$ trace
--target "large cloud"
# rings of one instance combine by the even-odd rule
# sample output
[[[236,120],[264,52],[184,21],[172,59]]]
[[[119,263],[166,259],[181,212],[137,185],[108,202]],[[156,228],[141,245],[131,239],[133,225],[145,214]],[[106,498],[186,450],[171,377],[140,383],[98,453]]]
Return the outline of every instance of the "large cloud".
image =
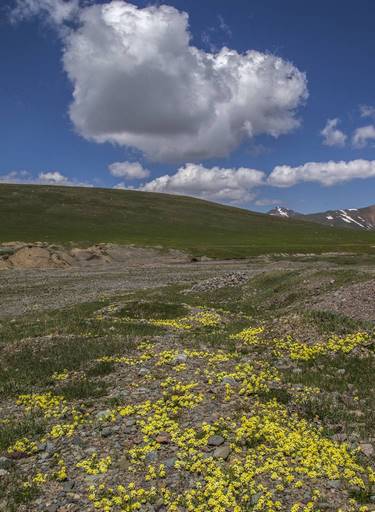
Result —
[[[208,53],[193,46],[188,26],[188,15],[172,7],[164,5],[141,8],[122,0],[113,0],[109,3],[80,7],[78,23],[64,34],[64,67],[73,85],[73,101],[70,107],[70,116],[78,132],[86,138],[99,142],[110,142],[139,149],[152,159],[160,161],[191,160],[227,155],[244,140],[260,134],[268,134],[276,137],[289,132],[300,124],[294,112],[307,96],[306,76],[290,63],[274,55],[253,51],[242,54],[224,47],[217,53]],[[71,9],[75,13],[75,3],[58,0],[41,0],[41,6],[55,2],[60,6],[72,4]],[[36,0],[17,0],[22,5]],[[63,20],[68,16],[68,12],[58,16]]]
[[[276,166],[268,178],[268,184],[272,186],[281,187],[289,187],[301,182],[316,182],[326,186],[331,186],[338,183],[347,182],[358,178],[363,179],[375,177],[375,160],[371,161],[360,159],[346,162],[347,161],[311,162],[305,163],[304,165],[293,167],[286,165]]]
[[[182,167],[174,174],[161,176],[147,183],[138,189],[143,191],[158,192],[193,196],[215,201],[222,202],[244,203],[254,198],[255,196],[253,189],[263,184],[265,177],[264,172],[248,168],[218,168],[220,167],[207,168],[199,164],[189,163]]]

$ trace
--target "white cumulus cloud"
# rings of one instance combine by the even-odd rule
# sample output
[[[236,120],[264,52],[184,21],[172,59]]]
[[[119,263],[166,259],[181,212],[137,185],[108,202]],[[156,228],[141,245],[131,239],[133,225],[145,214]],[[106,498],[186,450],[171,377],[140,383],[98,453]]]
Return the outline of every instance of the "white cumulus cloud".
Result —
[[[125,161],[123,162],[115,162],[110,164],[108,168],[112,176],[116,177],[120,177],[128,179],[142,179],[147,177],[150,175],[150,171],[146,169],[138,162],[131,162]]]
[[[296,110],[307,97],[307,84],[305,75],[289,62],[268,53],[251,50],[242,54],[225,47],[216,53],[209,53],[192,45],[188,22],[188,14],[166,5],[141,8],[122,0],[113,0],[106,3],[82,7],[62,39],[64,47],[63,65],[73,86],[73,100],[69,110],[71,119],[78,133],[90,140],[113,143],[136,148],[155,161],[185,161],[227,155],[244,141],[260,134],[266,134],[276,137],[289,132],[299,126]],[[57,17],[63,21],[76,10],[76,1],[42,0],[39,5],[46,11],[46,4],[54,2],[67,8]],[[19,5],[33,3],[37,0],[18,0]]]
[[[353,135],[353,145],[357,148],[363,148],[367,146],[369,142],[374,141],[375,141],[375,126],[373,125],[368,125],[356,129]]]
[[[286,165],[275,166],[267,181],[269,185],[279,187],[289,187],[301,182],[316,182],[326,186],[330,186],[355,179],[363,179],[375,177],[375,161],[357,159],[359,160],[347,161],[309,162],[297,167],[293,167]]]
[[[253,189],[262,185],[265,179],[265,173],[258,170],[242,167],[237,169],[231,168],[218,168],[220,167],[207,168],[200,164],[189,163],[178,169],[176,173],[171,175],[164,175],[149,182],[138,188],[138,190],[193,196],[215,201],[222,202],[243,203],[256,197]]]
[[[324,129],[320,132],[323,137],[323,144],[329,146],[337,146],[341,147],[345,146],[347,135],[336,127],[339,123],[339,118],[333,119],[328,119]]]

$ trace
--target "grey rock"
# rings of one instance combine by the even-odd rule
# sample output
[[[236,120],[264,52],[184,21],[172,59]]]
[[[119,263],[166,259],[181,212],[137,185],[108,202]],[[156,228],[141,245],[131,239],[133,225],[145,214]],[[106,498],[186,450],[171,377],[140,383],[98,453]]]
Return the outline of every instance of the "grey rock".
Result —
[[[112,435],[113,433],[113,428],[111,427],[104,427],[101,432],[101,436],[104,438],[106,438]]]
[[[177,460],[177,458],[175,457],[171,457],[163,461],[163,462],[166,468],[171,469],[174,467]]]
[[[181,353],[176,356],[173,361],[174,364],[178,364],[185,363],[187,360],[187,355],[185,353]]]
[[[338,489],[341,488],[342,482],[341,484],[341,480],[335,479],[337,480],[329,480],[328,483],[329,487],[332,488]]]
[[[106,417],[110,415],[111,411],[110,409],[105,409],[107,410],[102,410],[97,413],[96,416],[97,419],[102,420],[106,419]]]
[[[71,480],[69,480],[65,482],[64,481],[63,486],[64,490],[69,491],[70,491],[74,488],[75,484],[75,482]]]
[[[138,371],[138,375],[140,376],[144,376],[149,374],[151,372],[146,368],[140,368]]]
[[[155,462],[157,460],[158,456],[157,452],[156,451],[152,451],[148,453],[147,454],[145,460],[148,462]]]
[[[49,505],[46,509],[46,512],[57,512],[59,509],[59,505],[55,504],[53,504]]]
[[[363,443],[359,445],[360,450],[368,457],[370,457],[374,455],[374,447],[369,443]]]
[[[231,452],[231,448],[227,445],[226,445],[216,448],[213,454],[214,457],[217,458],[221,458],[225,460],[228,458]]]
[[[224,439],[223,437],[218,435],[213,435],[215,436],[211,436],[208,440],[208,445],[211,446],[219,446],[223,444],[225,440]]]
[[[234,386],[237,385],[237,381],[232,377],[224,377],[222,381],[223,384],[227,384],[232,385]]]

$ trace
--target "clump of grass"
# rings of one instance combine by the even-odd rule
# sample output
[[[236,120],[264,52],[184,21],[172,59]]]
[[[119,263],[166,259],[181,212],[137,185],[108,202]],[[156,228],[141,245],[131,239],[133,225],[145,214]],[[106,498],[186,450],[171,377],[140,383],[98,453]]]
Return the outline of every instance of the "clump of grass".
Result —
[[[120,311],[120,315],[138,319],[148,318],[165,319],[172,319],[186,315],[187,309],[183,304],[154,301],[149,302],[139,301],[127,303],[124,308]]]
[[[108,375],[113,372],[115,368],[114,363],[113,363],[109,361],[98,361],[86,371],[86,375],[90,377],[103,376]]]
[[[317,329],[320,334],[334,333],[339,335],[343,335],[362,330],[369,330],[373,327],[371,323],[353,319],[341,314],[329,311],[311,310],[303,313],[304,317],[308,322],[312,322]]]
[[[0,452],[4,450],[14,443],[18,439],[24,437],[34,437],[44,432],[46,424],[45,420],[41,417],[36,415],[28,415],[21,420],[8,422],[10,423],[1,424],[0,429]]]
[[[38,486],[32,483],[26,483],[21,481],[17,472],[12,472],[10,475],[0,479],[0,496],[1,504],[7,507],[2,509],[7,512],[18,512],[22,506],[22,510],[28,510],[27,505],[31,503],[39,494],[39,490]]]
[[[105,382],[98,380],[83,379],[79,379],[72,382],[67,383],[59,387],[56,391],[57,393],[62,395],[68,400],[93,398],[105,395],[107,390],[107,386]]]

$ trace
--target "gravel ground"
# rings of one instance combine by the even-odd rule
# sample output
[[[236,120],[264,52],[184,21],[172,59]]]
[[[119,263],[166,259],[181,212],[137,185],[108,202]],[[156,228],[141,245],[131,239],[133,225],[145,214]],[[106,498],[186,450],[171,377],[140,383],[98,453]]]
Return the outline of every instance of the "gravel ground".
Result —
[[[58,309],[67,306],[84,302],[93,301],[104,296],[112,296],[136,289],[153,288],[175,283],[186,283],[187,287],[209,279],[214,279],[216,283],[218,277],[234,272],[238,272],[249,277],[261,272],[275,270],[303,267],[303,264],[283,262],[269,263],[253,262],[245,260],[237,261],[212,261],[177,264],[165,263],[159,261],[152,265],[130,266],[112,265],[82,269],[72,268],[67,270],[63,269],[5,270],[0,272],[0,318],[22,315],[36,310],[41,311]]]

